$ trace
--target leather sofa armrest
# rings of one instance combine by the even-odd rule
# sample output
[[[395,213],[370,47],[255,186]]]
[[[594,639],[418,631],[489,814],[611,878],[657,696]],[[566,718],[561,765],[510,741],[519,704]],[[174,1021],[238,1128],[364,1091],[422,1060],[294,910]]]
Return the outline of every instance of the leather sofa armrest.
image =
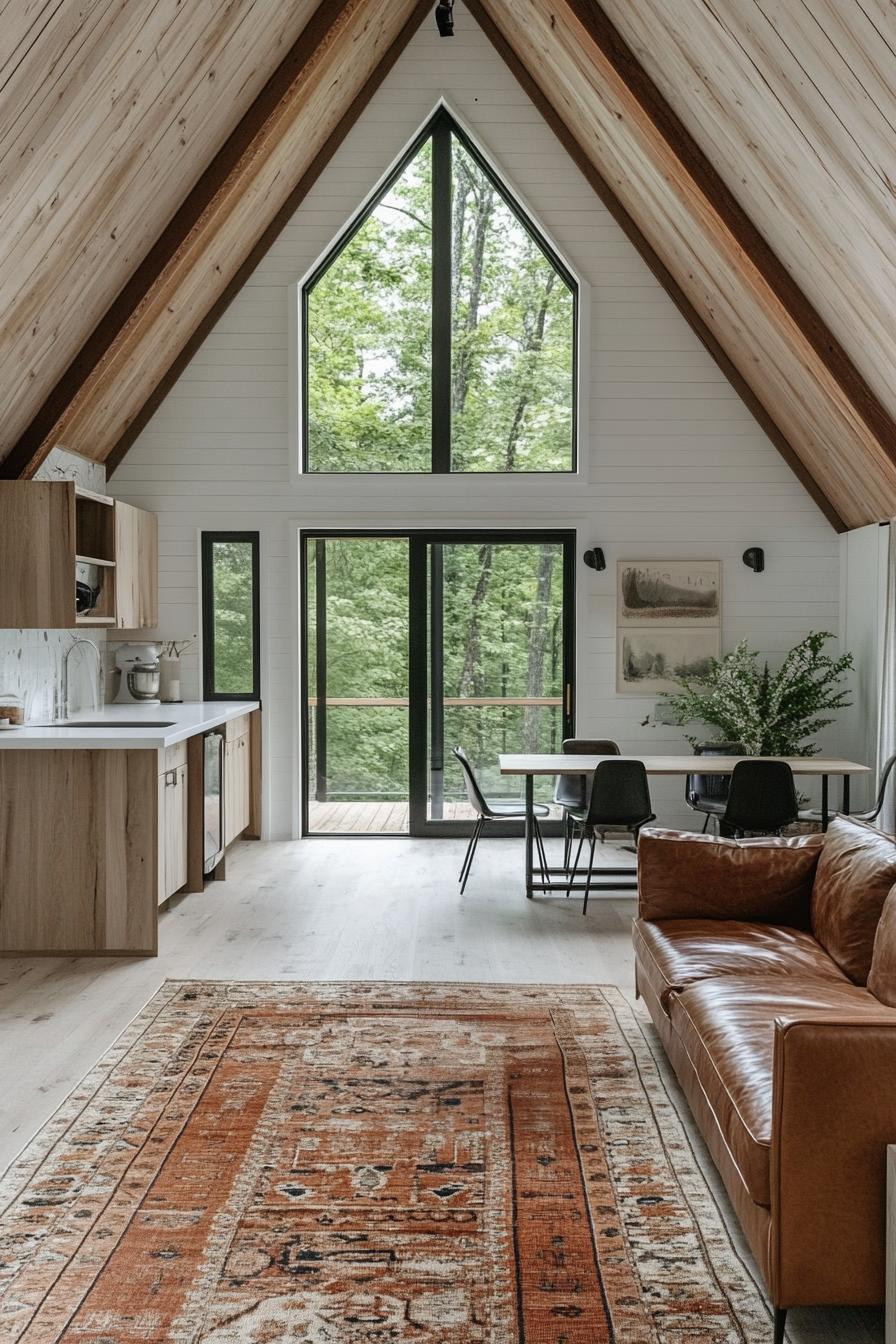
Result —
[[[652,921],[672,919],[714,919],[741,920],[809,928],[810,892],[823,842],[822,835],[736,840],[658,828],[642,828],[638,846],[638,889],[640,918]]]
[[[880,1013],[777,1020],[775,1034],[771,1168],[772,1238],[770,1259],[773,1299],[783,1307],[816,1303],[879,1303],[884,1300],[886,1147],[896,1140],[896,1011],[881,1006]]]

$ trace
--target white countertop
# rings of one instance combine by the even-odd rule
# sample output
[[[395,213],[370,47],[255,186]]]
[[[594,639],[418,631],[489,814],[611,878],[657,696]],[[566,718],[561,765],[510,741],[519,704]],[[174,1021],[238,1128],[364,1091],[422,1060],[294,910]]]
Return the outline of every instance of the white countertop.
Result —
[[[67,720],[67,725],[33,724],[0,732],[0,749],[162,749],[260,708],[258,701],[212,701],[175,704],[105,705],[99,713],[85,711],[74,714]]]

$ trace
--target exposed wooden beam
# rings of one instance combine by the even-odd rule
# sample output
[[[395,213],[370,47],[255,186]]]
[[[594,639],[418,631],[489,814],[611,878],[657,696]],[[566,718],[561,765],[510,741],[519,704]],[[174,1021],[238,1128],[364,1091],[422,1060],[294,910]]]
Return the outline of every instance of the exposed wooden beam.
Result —
[[[31,476],[55,443],[63,443],[89,457],[116,464],[205,335],[296,208],[431,6],[427,0],[323,0],[293,47],[116,300],[18,443],[0,466],[2,476]]]
[[[470,7],[513,67],[568,149],[772,438],[836,526],[856,526],[888,515],[896,509],[896,425],[650,80],[595,0],[472,0]]]
[[[320,0],[162,0],[129,5],[121,1],[12,0],[2,5],[0,54],[0,286],[3,338],[0,342],[0,458],[19,439],[88,337],[307,24]]]

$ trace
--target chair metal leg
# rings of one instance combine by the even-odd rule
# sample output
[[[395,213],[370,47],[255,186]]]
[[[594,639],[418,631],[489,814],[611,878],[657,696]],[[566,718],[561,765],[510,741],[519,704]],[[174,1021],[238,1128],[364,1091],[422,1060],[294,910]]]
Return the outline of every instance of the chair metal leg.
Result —
[[[706,812],[701,834],[705,834],[710,821],[711,814]]]
[[[477,822],[471,842],[470,852],[466,865],[466,870],[461,883],[460,894],[463,896],[470,873],[474,856],[482,830],[484,826],[484,819],[480,817]]]
[[[563,867],[566,871],[569,866],[569,861],[572,845],[572,824],[568,813],[564,811],[564,844]]]
[[[478,817],[470,837],[458,877],[458,882],[462,881],[473,846],[480,819]]]
[[[787,1312],[787,1308],[774,1308],[774,1344],[784,1344],[785,1338],[785,1328]]]
[[[571,892],[573,884],[575,880],[582,848],[585,840],[585,829],[583,825],[580,833],[579,844],[577,849],[575,859],[569,877],[569,883],[566,894],[568,899]]]
[[[582,914],[583,912],[583,917],[587,912],[588,901],[590,892],[590,886],[592,878],[596,838],[595,834],[592,834],[590,846],[589,862],[586,883]]]

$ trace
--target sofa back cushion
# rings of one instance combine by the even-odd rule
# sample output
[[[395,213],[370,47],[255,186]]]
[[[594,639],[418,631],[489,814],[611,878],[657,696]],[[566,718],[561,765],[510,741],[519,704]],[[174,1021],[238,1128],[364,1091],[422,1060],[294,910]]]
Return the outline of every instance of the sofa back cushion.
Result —
[[[822,836],[812,835],[789,838],[756,838],[739,840],[647,827],[641,831],[638,848],[639,914],[645,920],[688,919],[732,919],[808,929],[810,899],[816,866],[822,846]]]
[[[811,901],[812,932],[840,968],[857,984],[866,984],[871,966],[875,937],[884,903],[896,880],[896,842],[871,826],[847,817],[835,817],[830,824],[816,872]]]
[[[868,989],[878,1000],[891,1007],[896,1007],[896,886],[887,895],[875,936],[871,967],[868,978]]]

